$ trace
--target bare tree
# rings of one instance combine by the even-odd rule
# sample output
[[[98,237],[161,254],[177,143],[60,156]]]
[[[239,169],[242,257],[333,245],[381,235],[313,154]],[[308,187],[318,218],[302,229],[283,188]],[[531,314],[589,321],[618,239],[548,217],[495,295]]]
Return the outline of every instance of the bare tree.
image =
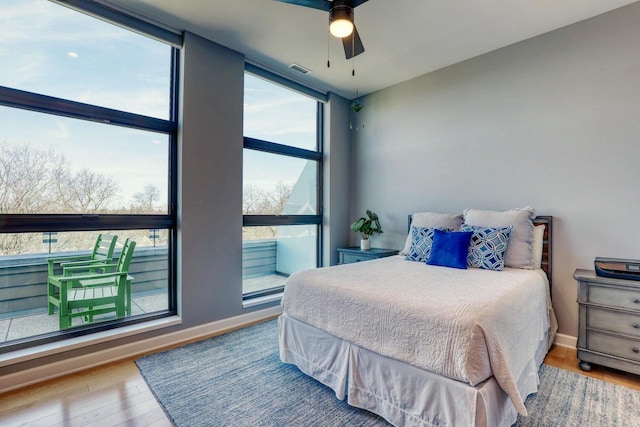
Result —
[[[293,191],[293,185],[284,183],[280,181],[273,190],[268,192],[255,185],[246,185],[243,190],[243,215],[279,215],[283,213],[284,208],[288,201]],[[262,227],[248,227],[243,230],[243,240],[251,240],[272,238],[277,235],[277,228],[274,226],[266,226]]]
[[[25,253],[33,251],[33,248],[38,248],[42,243],[42,238],[40,233],[22,233],[18,234],[14,233],[0,233],[0,255],[13,255]]]
[[[86,168],[70,176],[66,184],[68,197],[68,209],[74,212],[90,212],[92,213],[104,211],[115,198],[118,190],[118,185],[112,178],[92,171]]]
[[[40,149],[26,144],[16,144],[0,143],[0,214],[30,214],[63,212],[68,213],[78,213],[106,211],[117,196],[117,183],[111,178],[87,169],[73,173],[64,157],[51,150]],[[29,252],[39,252],[42,248],[42,235],[38,233],[0,233],[0,254],[17,254]]]
[[[292,193],[293,189],[293,185],[284,183],[281,180],[276,186],[274,190],[270,191],[267,195],[269,208],[271,214],[277,215],[282,214],[287,203]]]
[[[24,145],[9,145],[3,142],[0,146],[0,213],[39,213],[50,207],[52,200],[52,193],[49,186],[52,166],[58,162],[59,158],[54,155],[52,151],[40,150]]]
[[[252,184],[244,185],[243,192],[243,209],[242,211],[244,215],[259,214],[264,213],[260,211],[264,208],[265,195],[264,191],[257,186]]]
[[[160,190],[155,186],[150,184],[145,186],[142,191],[138,192],[133,195],[133,209],[140,212],[145,213],[153,213],[156,209],[156,205],[160,198]]]

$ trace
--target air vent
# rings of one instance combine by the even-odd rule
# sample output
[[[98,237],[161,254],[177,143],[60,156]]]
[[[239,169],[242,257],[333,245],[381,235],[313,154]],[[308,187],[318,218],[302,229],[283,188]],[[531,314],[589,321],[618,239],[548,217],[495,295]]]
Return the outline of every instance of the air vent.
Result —
[[[289,68],[290,68],[301,73],[306,75],[307,74],[311,72],[311,70],[304,67],[298,64],[294,63],[289,66]]]

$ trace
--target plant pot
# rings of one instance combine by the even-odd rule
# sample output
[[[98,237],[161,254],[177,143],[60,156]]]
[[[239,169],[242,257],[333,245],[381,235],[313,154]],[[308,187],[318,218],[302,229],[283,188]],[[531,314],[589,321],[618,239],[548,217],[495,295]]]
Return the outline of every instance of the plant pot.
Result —
[[[361,239],[361,241],[360,246],[362,250],[370,250],[371,246],[371,240],[369,239]]]

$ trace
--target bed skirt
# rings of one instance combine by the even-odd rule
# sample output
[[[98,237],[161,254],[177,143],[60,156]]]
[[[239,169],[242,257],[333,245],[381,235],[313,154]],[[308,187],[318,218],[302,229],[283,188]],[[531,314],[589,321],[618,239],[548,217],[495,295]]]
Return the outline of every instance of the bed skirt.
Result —
[[[296,365],[301,371],[331,388],[340,400],[346,399],[350,405],[368,410],[379,415],[395,426],[510,426],[516,421],[518,414],[507,394],[501,389],[493,377],[475,386],[440,376],[364,349],[290,317],[285,313],[279,318],[280,356],[282,362]],[[548,339],[543,339],[534,357],[516,383],[522,397],[538,391],[538,369],[548,351]]]

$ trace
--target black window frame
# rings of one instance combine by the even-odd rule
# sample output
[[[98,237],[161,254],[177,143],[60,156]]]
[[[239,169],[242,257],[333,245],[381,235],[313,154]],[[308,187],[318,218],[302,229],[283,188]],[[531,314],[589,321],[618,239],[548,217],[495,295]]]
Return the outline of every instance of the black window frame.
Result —
[[[182,44],[182,34],[162,28],[108,7],[84,0],[55,0],[54,2],[74,9],[165,43],[171,46],[170,71],[170,106],[169,119],[162,119],[17,89],[0,86],[0,106],[26,110],[76,119],[164,134],[168,136],[168,206],[165,214],[0,214],[0,233],[65,232],[112,230],[169,229],[168,256],[168,309],[145,315],[97,323],[61,331],[14,340],[0,346],[0,354],[57,341],[163,318],[177,314],[177,253],[177,207],[178,99],[178,84],[180,76],[180,48]]]
[[[316,197],[317,215],[243,215],[243,227],[276,226],[305,225],[316,225],[316,268],[322,266],[323,228],[323,179],[324,157],[323,145],[324,137],[323,133],[324,125],[324,106],[327,100],[327,95],[251,64],[246,63],[244,72],[269,82],[310,97],[316,100],[317,104],[316,111],[316,150],[310,150],[245,136],[243,138],[243,148],[250,150],[313,161],[317,162],[316,178],[317,182]],[[257,298],[282,293],[284,285],[267,289],[244,293],[242,298],[244,302]]]

